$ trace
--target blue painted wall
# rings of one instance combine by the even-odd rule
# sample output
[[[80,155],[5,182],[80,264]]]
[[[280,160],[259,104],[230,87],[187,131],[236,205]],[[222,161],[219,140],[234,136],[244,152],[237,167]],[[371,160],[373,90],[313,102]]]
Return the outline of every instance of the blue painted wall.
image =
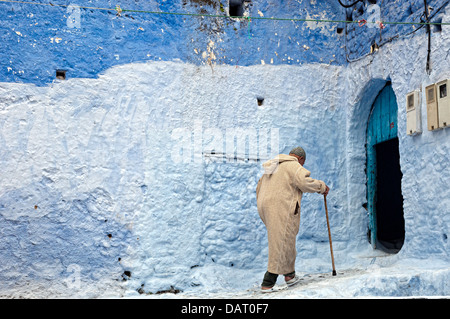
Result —
[[[173,15],[123,11],[119,17],[114,9],[117,4],[123,9],[130,10],[216,15],[228,15],[228,0],[140,1],[81,1],[77,2],[37,0],[34,4],[0,2],[0,38],[2,42],[0,81],[34,83],[40,85],[51,82],[54,78],[56,69],[66,69],[68,77],[92,77],[114,65],[140,61],[177,59],[196,64],[208,63],[201,53],[207,50],[207,44],[212,40],[214,44],[214,63],[246,66],[263,63],[284,64],[321,63],[341,65],[369,54],[373,43],[380,45],[415,32],[426,32],[426,27],[415,25],[405,25],[387,24],[382,31],[372,23],[361,27],[356,23],[324,23],[276,20],[245,19],[239,20],[228,18]],[[350,8],[344,8],[336,1],[270,1],[251,1],[247,10],[250,17],[309,19],[324,19],[336,21],[376,20],[377,12],[371,9],[369,1],[362,1]],[[380,6],[381,21],[419,22],[425,21],[423,0],[375,2]],[[439,22],[442,18],[441,6],[449,1],[439,0],[430,0],[432,22]],[[78,5],[83,7],[108,8],[113,10],[103,10],[82,8],[77,11],[67,5]],[[79,13],[79,24],[67,22]]]
[[[265,63],[282,64],[323,63],[340,64],[345,63],[345,55],[342,49],[343,37],[335,33],[337,24],[323,24],[287,21],[254,20],[189,16],[163,15],[138,12],[123,12],[119,17],[114,10],[101,10],[80,8],[80,25],[67,23],[78,13],[69,7],[16,3],[0,3],[0,37],[2,44],[0,82],[30,82],[40,85],[51,82],[55,77],[55,69],[66,69],[68,77],[92,77],[114,65],[140,61],[177,59],[200,65],[208,62],[201,53],[206,51],[211,40],[214,44],[214,63],[244,66]],[[68,1],[50,1],[56,5],[74,5],[114,9],[117,4],[123,9],[217,15],[227,15],[228,0],[142,1]],[[248,9],[248,15],[256,17],[342,19],[345,10],[337,2],[325,1],[283,1],[273,1],[252,1]],[[30,2],[50,4],[48,0]]]
[[[405,135],[404,95],[413,89],[448,78],[448,28],[440,32],[433,27],[432,39],[433,51],[432,57],[435,67],[431,76],[425,73],[426,27],[412,33],[413,25],[388,25],[381,32],[382,39],[394,39],[371,57],[360,59],[370,53],[370,44],[380,37],[380,29],[366,26],[286,21],[246,20],[159,15],[124,11],[119,17],[114,10],[81,9],[79,28],[66,25],[71,12],[65,7],[0,2],[0,36],[3,44],[0,56],[0,157],[3,183],[0,196],[1,232],[0,287],[8,291],[32,278],[61,285],[55,291],[73,295],[76,291],[68,290],[63,281],[70,277],[70,266],[73,262],[82,269],[80,296],[89,296],[85,288],[90,282],[104,293],[106,279],[122,284],[121,274],[128,270],[132,274],[128,289],[134,293],[139,289],[151,292],[175,287],[185,290],[202,285],[209,287],[222,279],[203,270],[214,264],[222,266],[220,273],[233,279],[237,268],[249,269],[255,277],[255,267],[264,268],[264,229],[256,213],[255,190],[259,166],[254,163],[246,166],[205,162],[200,165],[181,165],[170,160],[170,151],[178,141],[172,139],[173,129],[186,127],[189,134],[198,119],[203,119],[203,129],[218,128],[223,133],[229,128],[280,129],[280,152],[287,153],[294,143],[301,143],[308,151],[308,167],[314,176],[330,183],[329,209],[337,260],[345,260],[356,244],[366,243],[365,200],[365,127],[370,106],[387,78],[391,78],[399,107],[398,126],[404,191],[407,244],[402,250],[408,256],[448,256],[448,217],[443,216],[449,201],[435,198],[450,186],[442,173],[448,165],[449,144],[447,129],[410,138]],[[367,20],[367,2],[345,10],[337,1],[251,1],[249,16]],[[329,268],[327,234],[323,221],[323,203],[320,197],[305,196],[299,245],[300,262],[308,263],[308,258],[325,257],[326,263],[313,263],[313,272]],[[117,3],[124,9],[213,14],[226,14],[225,0],[186,0],[182,1],[83,1],[80,5],[113,9]],[[382,21],[420,21],[423,11],[423,1],[380,1]],[[70,80],[53,83],[56,69],[65,69]],[[434,8],[433,19],[439,19],[439,8],[450,1],[428,1]],[[34,293],[22,284],[26,296],[40,295],[45,290],[38,287]],[[255,101],[259,94],[266,98],[261,108]],[[253,277],[247,277],[236,284],[245,286]],[[405,36],[399,42],[395,35]]]
[[[424,0],[419,0],[405,1],[401,0],[391,1],[384,1],[377,0],[373,1],[361,1],[351,8],[347,8],[345,12],[346,20],[357,21],[365,20],[375,22],[380,20],[385,22],[381,31],[378,23],[369,23],[361,27],[359,23],[347,24],[345,29],[347,40],[345,46],[347,61],[352,62],[357,60],[371,53],[371,46],[374,44],[379,47],[391,42],[421,34],[427,32],[427,27],[420,24],[412,24],[426,22]],[[444,15],[445,7],[449,2],[448,0],[426,0],[429,7],[429,18],[431,23],[441,23]],[[432,33],[438,32],[440,28],[434,25],[430,27]],[[373,2],[380,8],[379,12],[370,6]],[[405,24],[397,24],[394,22],[401,22]],[[361,26],[365,23],[361,22]]]

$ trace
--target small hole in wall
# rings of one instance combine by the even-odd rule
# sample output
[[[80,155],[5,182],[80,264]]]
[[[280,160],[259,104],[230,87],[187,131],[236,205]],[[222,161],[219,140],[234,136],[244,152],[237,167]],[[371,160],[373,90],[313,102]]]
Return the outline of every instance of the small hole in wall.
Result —
[[[337,31],[337,34],[342,34],[343,30],[345,29],[341,27],[338,27],[336,31]]]
[[[66,70],[56,70],[56,78],[61,80],[65,80],[66,78]]]
[[[257,97],[257,102],[258,106],[262,106],[264,102],[264,98],[262,97]]]
[[[410,5],[408,9],[407,7],[406,13],[408,16],[412,15],[414,13],[413,10],[412,6]]]
[[[131,271],[126,270],[126,271],[123,272],[122,276],[122,280],[125,281],[131,278]]]
[[[358,11],[359,15],[363,15],[364,13],[364,5],[360,4],[357,8],[354,8]]]
[[[439,23],[437,24],[433,25],[433,32],[441,32],[442,30],[442,25],[440,23],[442,23],[442,18],[438,19],[433,23]]]
[[[352,11],[348,11],[346,14],[346,21],[353,21],[353,15]]]
[[[232,17],[242,17],[244,14],[244,0],[229,0],[229,15]]]

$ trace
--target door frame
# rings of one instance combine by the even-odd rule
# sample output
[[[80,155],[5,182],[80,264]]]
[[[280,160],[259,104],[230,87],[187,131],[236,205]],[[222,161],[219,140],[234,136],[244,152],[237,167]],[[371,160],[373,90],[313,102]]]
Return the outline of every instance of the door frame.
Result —
[[[367,207],[369,218],[368,233],[368,238],[374,250],[377,248],[377,216],[376,212],[377,192],[377,175],[376,154],[375,145],[382,142],[398,137],[398,106],[391,82],[389,80],[379,92],[372,105],[367,121],[366,134],[366,169],[367,187],[366,189]]]

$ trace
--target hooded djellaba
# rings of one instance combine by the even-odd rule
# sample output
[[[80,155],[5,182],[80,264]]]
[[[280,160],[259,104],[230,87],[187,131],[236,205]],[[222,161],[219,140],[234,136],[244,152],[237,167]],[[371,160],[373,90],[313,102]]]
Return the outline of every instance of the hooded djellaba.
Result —
[[[288,274],[292,276],[295,274],[296,246],[296,237],[299,231],[301,199],[303,193],[317,193],[327,195],[329,188],[323,181],[310,178],[310,172],[302,166],[305,163],[306,155],[304,151],[300,146],[292,150],[289,155],[281,154],[263,164],[264,172],[257,185],[256,192],[257,204],[258,212],[267,229],[269,249],[269,258],[266,276],[268,274],[272,275],[272,282],[274,286],[273,278],[276,278],[278,274],[284,274],[287,283],[289,278]]]

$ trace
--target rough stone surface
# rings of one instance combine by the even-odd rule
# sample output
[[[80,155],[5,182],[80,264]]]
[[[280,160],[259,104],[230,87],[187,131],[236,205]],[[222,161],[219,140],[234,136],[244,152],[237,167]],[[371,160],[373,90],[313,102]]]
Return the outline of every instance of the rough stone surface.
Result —
[[[330,53],[343,54],[337,47],[340,38],[325,27],[317,31],[322,37],[311,48],[315,53],[296,65],[288,63],[268,63],[263,53],[250,54],[245,62],[235,64],[230,60],[208,64],[212,47],[224,49],[224,56],[236,58],[229,39],[223,43],[206,37],[201,39],[206,57],[196,61],[174,53],[187,50],[180,42],[157,43],[154,47],[165,59],[139,59],[140,49],[104,49],[108,57],[90,60],[96,34],[81,33],[88,48],[83,50],[71,41],[50,44],[54,46],[72,43],[79,51],[71,51],[65,63],[73,63],[74,76],[65,81],[53,80],[53,73],[64,50],[36,48],[40,53],[0,55],[3,64],[15,70],[3,69],[0,88],[0,295],[20,297],[76,296],[81,297],[120,296],[171,290],[208,292],[213,284],[225,289],[239,289],[261,279],[267,256],[267,238],[256,209],[255,187],[261,172],[261,162],[275,153],[285,153],[299,144],[307,151],[306,168],[331,187],[328,203],[335,256],[338,267],[353,267],[361,252],[367,248],[367,213],[363,206],[366,201],[365,152],[366,125],[372,103],[387,81],[391,81],[397,99],[400,158],[406,234],[404,247],[396,257],[400,260],[436,258],[449,261],[449,147],[448,129],[431,132],[426,130],[426,104],[422,103],[422,135],[406,136],[405,95],[420,87],[425,101],[424,86],[450,77],[447,49],[450,42],[448,26],[443,26],[441,31],[432,33],[432,73],[426,74],[427,36],[423,30],[385,44],[376,52],[352,63],[328,63]],[[310,194],[304,196],[298,246],[298,269],[307,272],[328,271],[330,267],[328,238],[322,196]],[[11,27],[13,17],[33,18],[41,28],[48,11],[41,8],[31,17],[24,6],[1,3],[2,7],[15,8],[7,13],[10,20],[1,20],[1,26],[9,30],[5,37],[12,43],[12,33],[18,36],[16,48],[39,37],[56,37],[63,29],[55,29],[52,35],[36,31],[35,37],[27,31],[32,27],[23,22]],[[395,282],[388,293],[396,296],[395,289],[407,282],[409,294],[431,291],[424,286],[433,275],[427,273],[424,279],[411,277]],[[118,38],[115,22],[123,21],[110,12],[95,13],[113,25],[105,31]],[[382,294],[381,285],[353,295]],[[17,72],[25,66],[40,65],[32,74]],[[316,51],[329,38],[333,39],[322,55]],[[185,22],[164,27],[175,33]],[[38,61],[48,56],[51,70]],[[93,22],[82,13],[85,29]],[[311,0],[300,9],[315,8]],[[241,278],[238,282],[229,280],[224,274]],[[449,11],[441,11],[445,23]],[[61,20],[65,11],[56,8]],[[201,1],[190,1],[197,9]],[[115,51],[121,59],[113,63]],[[265,15],[274,8],[267,4]],[[174,9],[167,4],[158,9]],[[286,55],[293,48],[284,47]],[[449,292],[442,286],[439,291]]]

